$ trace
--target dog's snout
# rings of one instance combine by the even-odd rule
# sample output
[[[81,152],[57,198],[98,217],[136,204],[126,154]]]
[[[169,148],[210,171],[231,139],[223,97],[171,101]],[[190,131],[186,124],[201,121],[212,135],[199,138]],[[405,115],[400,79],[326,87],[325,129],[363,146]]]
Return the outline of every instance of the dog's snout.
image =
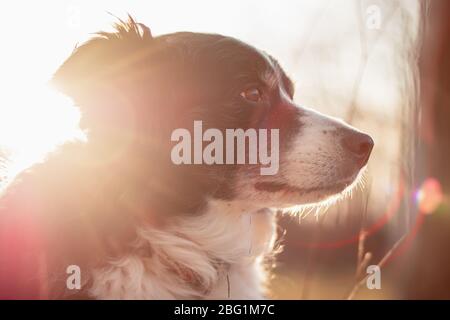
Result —
[[[362,165],[366,164],[369,158],[369,156],[374,145],[373,139],[368,135],[357,131],[351,130],[345,130],[342,139],[342,145],[346,151],[350,152],[353,156],[357,158]]]

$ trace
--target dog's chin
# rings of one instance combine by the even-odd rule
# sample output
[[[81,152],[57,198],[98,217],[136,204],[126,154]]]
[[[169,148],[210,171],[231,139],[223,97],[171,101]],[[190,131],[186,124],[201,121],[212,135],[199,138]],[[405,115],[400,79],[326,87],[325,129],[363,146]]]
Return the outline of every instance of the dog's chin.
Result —
[[[259,182],[255,183],[254,188],[261,192],[276,194],[280,201],[277,207],[284,208],[301,205],[311,205],[325,203],[331,200],[336,200],[347,194],[360,182],[363,170],[362,170],[353,176],[335,181],[326,182],[314,187],[307,187],[295,186],[287,183],[273,182]]]

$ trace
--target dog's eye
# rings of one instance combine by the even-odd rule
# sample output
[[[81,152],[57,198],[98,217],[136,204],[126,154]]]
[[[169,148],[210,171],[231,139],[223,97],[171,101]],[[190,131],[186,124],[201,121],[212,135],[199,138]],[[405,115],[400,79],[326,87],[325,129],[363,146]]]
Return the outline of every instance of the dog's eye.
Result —
[[[257,102],[261,101],[262,97],[261,91],[257,88],[250,88],[240,93],[240,94],[243,98],[252,102]]]

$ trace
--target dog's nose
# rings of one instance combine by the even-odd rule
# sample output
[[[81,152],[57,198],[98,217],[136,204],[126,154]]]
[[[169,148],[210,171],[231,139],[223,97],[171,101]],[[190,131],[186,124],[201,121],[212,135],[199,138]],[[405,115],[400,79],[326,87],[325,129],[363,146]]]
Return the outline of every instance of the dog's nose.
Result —
[[[374,141],[369,135],[353,130],[345,130],[342,140],[342,144],[345,150],[351,153],[354,157],[358,159],[361,165],[365,165],[367,162],[372,149],[374,145]]]

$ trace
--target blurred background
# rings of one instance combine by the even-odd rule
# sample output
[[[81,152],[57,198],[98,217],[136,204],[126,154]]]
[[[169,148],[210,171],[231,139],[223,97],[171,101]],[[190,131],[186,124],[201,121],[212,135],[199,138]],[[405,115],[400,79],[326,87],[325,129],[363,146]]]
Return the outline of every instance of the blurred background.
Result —
[[[78,110],[67,99],[48,90],[46,83],[59,65],[69,56],[76,44],[88,39],[97,30],[110,30],[116,16],[124,18],[128,12],[139,22],[147,24],[155,35],[178,31],[219,33],[238,38],[270,53],[277,58],[296,83],[296,102],[343,119],[373,136],[375,145],[364,187],[355,191],[351,197],[324,211],[307,210],[295,215],[280,215],[280,230],[284,251],[277,259],[270,286],[273,299],[369,299],[450,298],[450,220],[449,197],[450,171],[447,167],[450,142],[450,53],[450,2],[445,0],[420,1],[416,0],[334,0],[168,1],[3,1],[0,5],[0,38],[2,42],[0,53],[0,154],[5,160],[0,160],[0,179],[4,185],[21,170],[41,159],[59,144],[69,139],[84,138],[77,126],[79,118]],[[381,265],[381,289],[368,290],[365,280],[367,265]]]

